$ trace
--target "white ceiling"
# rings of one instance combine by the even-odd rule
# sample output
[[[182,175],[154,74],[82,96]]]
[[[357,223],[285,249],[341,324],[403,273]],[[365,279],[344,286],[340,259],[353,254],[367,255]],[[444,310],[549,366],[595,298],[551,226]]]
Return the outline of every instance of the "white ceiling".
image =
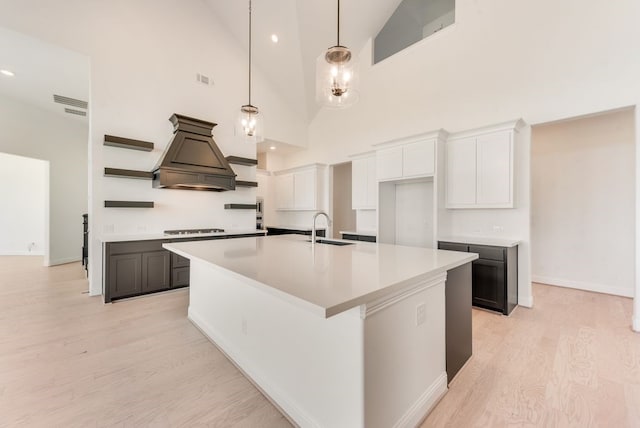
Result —
[[[253,0],[252,59],[254,64],[286,98],[293,108],[306,110],[307,119],[313,118],[318,110],[315,100],[315,73],[316,59],[328,48],[336,44],[337,1],[317,0]],[[368,39],[374,37],[394,11],[401,0],[341,0],[340,42],[356,54],[364,47]],[[248,0],[205,0],[229,31],[242,46],[248,47]],[[279,42],[275,45],[271,40],[271,34],[278,34]]]
[[[0,69],[7,69],[15,73],[15,77],[8,77],[0,74],[0,96],[8,97],[77,120],[87,121],[86,117],[64,113],[64,107],[78,109],[75,107],[67,106],[53,102],[53,95],[57,94],[89,102],[89,89],[90,75],[88,58],[77,53],[56,46],[41,42],[37,39],[0,27]]]

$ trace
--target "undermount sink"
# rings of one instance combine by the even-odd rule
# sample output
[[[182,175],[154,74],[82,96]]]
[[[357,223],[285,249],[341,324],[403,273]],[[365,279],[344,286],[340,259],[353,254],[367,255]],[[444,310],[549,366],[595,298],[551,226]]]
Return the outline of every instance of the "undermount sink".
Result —
[[[316,243],[322,244],[326,244],[340,246],[352,245],[355,243],[351,242],[336,241],[324,239],[316,239]],[[310,238],[307,242],[311,242]]]

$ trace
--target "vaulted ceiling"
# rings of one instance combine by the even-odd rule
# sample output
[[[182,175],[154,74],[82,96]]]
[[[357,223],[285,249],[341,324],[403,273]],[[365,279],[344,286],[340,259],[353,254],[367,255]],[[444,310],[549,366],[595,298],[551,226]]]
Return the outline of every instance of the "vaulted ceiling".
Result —
[[[254,64],[295,109],[303,109],[308,120],[312,119],[319,109],[315,101],[315,74],[316,60],[327,48],[336,44],[337,0],[253,0],[252,6],[253,12],[252,58]],[[341,44],[351,49],[354,54],[358,54],[365,45],[368,39],[374,37],[392,14],[401,0],[342,0],[340,6],[340,38]],[[229,31],[242,46],[248,47],[248,0],[205,0]],[[276,34],[279,39],[278,43],[272,43],[271,34]]]

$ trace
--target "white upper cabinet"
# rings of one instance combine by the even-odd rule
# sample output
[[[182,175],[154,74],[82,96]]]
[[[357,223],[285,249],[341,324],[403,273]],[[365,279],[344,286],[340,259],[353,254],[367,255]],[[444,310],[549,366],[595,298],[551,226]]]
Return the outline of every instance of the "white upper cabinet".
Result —
[[[476,139],[474,137],[448,141],[446,145],[446,183],[447,207],[456,206],[473,206],[476,202]]]
[[[376,154],[377,180],[384,181],[397,180],[407,178],[429,177],[435,175],[435,166],[436,144],[438,140],[442,141],[445,136],[445,132],[441,130],[436,132],[411,137],[386,143],[376,145],[377,149]]]
[[[369,154],[354,156],[352,163],[352,209],[376,209],[377,201],[376,157],[374,153]]]
[[[402,177],[403,165],[403,151],[402,147],[392,147],[394,148],[383,149],[376,152],[376,161],[377,179],[380,180],[397,179]]]
[[[446,208],[514,208],[514,143],[518,135],[518,128],[524,124],[521,120],[488,128],[451,135],[446,144]]]
[[[285,171],[274,172],[276,210],[297,210],[302,211],[319,209],[319,202],[324,187],[323,182],[325,166],[316,164]]]

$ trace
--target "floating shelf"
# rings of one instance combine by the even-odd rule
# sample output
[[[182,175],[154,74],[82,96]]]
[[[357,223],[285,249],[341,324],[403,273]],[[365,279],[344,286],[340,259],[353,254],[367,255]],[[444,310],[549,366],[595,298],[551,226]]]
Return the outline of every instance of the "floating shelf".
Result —
[[[153,179],[153,173],[145,171],[133,170],[124,169],[110,168],[104,167],[104,175],[110,177],[130,178],[139,179]]]
[[[247,158],[235,156],[227,156],[225,159],[231,164],[250,166],[256,166],[258,163],[258,161],[254,159]]]
[[[112,201],[104,200],[104,208],[154,208],[154,202],[142,201]]]
[[[236,187],[258,187],[258,183],[254,181],[245,181],[237,180],[235,181]]]
[[[106,146],[116,147],[129,149],[143,151],[152,151],[154,147],[154,143],[143,141],[131,139],[109,135],[105,135],[104,144]]]
[[[256,210],[258,205],[254,204],[225,204],[224,208],[227,209],[245,209]]]

